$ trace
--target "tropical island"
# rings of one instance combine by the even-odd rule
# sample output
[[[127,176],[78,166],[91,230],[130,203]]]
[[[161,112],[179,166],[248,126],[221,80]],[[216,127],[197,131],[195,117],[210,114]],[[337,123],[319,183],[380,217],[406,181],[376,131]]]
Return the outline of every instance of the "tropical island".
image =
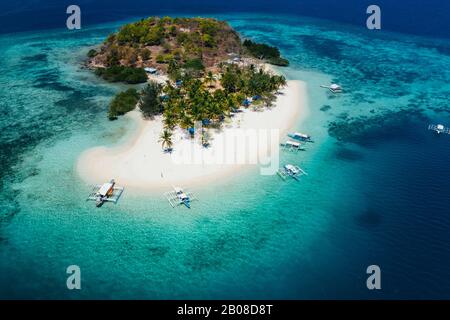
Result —
[[[148,82],[147,72],[167,76],[166,81],[152,81],[139,93],[134,89],[119,93],[110,104],[109,117],[112,120],[134,109],[137,103],[145,117],[149,118],[162,113],[166,126],[165,136],[177,126],[188,129],[193,127],[195,122],[202,121],[204,126],[221,121],[241,105],[248,105],[247,97],[255,97],[260,105],[269,105],[276,99],[273,93],[286,84],[284,77],[272,74],[255,65],[260,62],[267,62],[279,65],[287,65],[288,61],[281,57],[277,48],[247,40],[242,42],[238,34],[226,22],[208,18],[162,18],[152,17],[122,26],[119,31],[110,35],[103,44],[98,52],[94,48],[88,52],[89,61],[88,65],[95,69],[96,74],[106,80],[114,82],[123,82],[131,84]]]
[[[100,147],[85,152],[78,165],[84,178],[91,181],[93,177],[104,179],[113,174],[129,185],[145,187],[155,184],[155,180],[163,178],[173,183],[190,179],[194,176],[217,177],[218,172],[225,173],[223,165],[191,166],[187,169],[183,166],[170,164],[170,156],[194,143],[197,152],[214,154],[221,147],[220,142],[227,129],[285,129],[298,118],[299,110],[304,104],[303,98],[304,86],[300,81],[288,81],[274,71],[269,65],[286,66],[290,63],[283,58],[276,47],[241,38],[226,22],[210,18],[192,18],[150,17],[121,27],[116,33],[110,34],[100,47],[89,51],[87,65],[100,77],[107,81],[131,84],[145,84],[141,89],[131,88],[117,94],[109,105],[108,118],[112,121],[125,114],[136,122],[139,128],[137,137],[124,149],[112,151],[108,148]],[[196,133],[199,123],[202,129]],[[147,165],[150,157],[153,165]],[[237,153],[233,150],[225,152]]]

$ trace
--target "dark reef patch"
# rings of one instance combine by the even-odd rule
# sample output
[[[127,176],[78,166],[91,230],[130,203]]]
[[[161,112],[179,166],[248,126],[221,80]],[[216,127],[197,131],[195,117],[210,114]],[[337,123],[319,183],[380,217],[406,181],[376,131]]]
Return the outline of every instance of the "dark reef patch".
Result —
[[[335,156],[338,160],[349,161],[359,161],[364,159],[364,155],[360,152],[344,147],[338,147],[335,151]]]
[[[355,223],[360,226],[362,227],[369,228],[378,226],[382,221],[382,217],[380,213],[377,211],[370,209],[366,209],[365,211],[355,216]]]
[[[29,56],[26,56],[21,59],[23,63],[31,63],[46,62],[48,61],[48,57],[47,54],[42,53],[38,54]]]
[[[338,119],[329,123],[328,131],[329,135],[340,141],[353,143],[367,147],[373,146],[384,141],[388,140],[409,138],[410,133],[406,128],[418,122],[426,124],[430,121],[428,119],[421,110],[413,110],[403,109],[399,111],[389,111],[379,115],[369,116],[361,116],[352,118],[348,117],[338,117]]]
[[[304,48],[320,56],[321,57],[325,57],[333,60],[338,61],[343,59],[343,51],[349,47],[348,45],[342,42],[325,38],[318,37],[317,35],[311,36],[313,35],[302,35],[297,37],[302,43]]]
[[[36,88],[46,89],[64,92],[69,91],[73,91],[74,89],[72,87],[68,86],[60,81],[59,71],[56,69],[51,69],[49,70],[37,73],[37,76],[35,78],[35,84],[32,86]]]
[[[320,110],[324,112],[325,112],[331,109],[332,107],[329,105],[325,105],[321,107]]]
[[[68,94],[67,98],[62,99],[55,102],[54,105],[57,107],[63,108],[69,112],[73,112],[82,110],[84,112],[91,110],[93,112],[98,110],[97,108],[93,108],[97,105],[91,100],[91,97],[85,93],[79,90],[72,90],[74,91]]]
[[[19,195],[19,191],[11,189],[10,186],[6,187],[3,182],[0,188],[0,204],[1,202],[0,210],[0,243],[2,244],[7,242],[8,240],[4,234],[3,227],[11,222],[14,217],[21,211],[19,203],[14,199]]]
[[[169,251],[169,247],[165,247],[159,246],[157,247],[151,247],[148,249],[149,253],[152,257],[157,257],[161,258],[165,256]]]

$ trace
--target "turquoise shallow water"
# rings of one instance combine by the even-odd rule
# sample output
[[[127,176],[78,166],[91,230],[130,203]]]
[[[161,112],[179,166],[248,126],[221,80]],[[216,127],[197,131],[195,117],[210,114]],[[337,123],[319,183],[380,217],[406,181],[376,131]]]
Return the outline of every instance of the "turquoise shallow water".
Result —
[[[194,190],[200,199],[190,210],[172,210],[159,193],[141,196],[125,193],[119,204],[98,209],[84,200],[90,188],[77,177],[74,167],[76,159],[83,150],[96,145],[120,144],[133,131],[126,119],[108,123],[106,116],[107,102],[121,86],[104,83],[82,68],[81,61],[90,48],[123,22],[89,27],[73,33],[61,30],[0,36],[1,71],[0,75],[1,139],[0,298],[257,298],[401,298],[450,297],[450,282],[446,276],[450,261],[450,248],[447,243],[450,226],[448,183],[450,176],[446,163],[450,156],[450,141],[447,136],[438,139],[425,130],[429,122],[438,120],[449,123],[450,61],[448,42],[386,33],[376,35],[345,25],[296,17],[234,14],[218,16],[227,20],[244,36],[279,46],[292,65],[281,71],[289,78],[307,81],[311,117],[297,129],[311,133],[316,142],[300,155],[283,154],[282,161],[300,163],[311,174],[299,183],[284,183],[277,177],[260,176],[256,170],[237,175],[207,188]],[[371,264],[381,264],[383,276],[383,292],[369,292],[365,287],[365,268]],[[67,291],[65,268],[72,264],[80,265],[82,272],[82,291]],[[347,90],[342,96],[333,96],[319,87],[332,81],[340,82]]]

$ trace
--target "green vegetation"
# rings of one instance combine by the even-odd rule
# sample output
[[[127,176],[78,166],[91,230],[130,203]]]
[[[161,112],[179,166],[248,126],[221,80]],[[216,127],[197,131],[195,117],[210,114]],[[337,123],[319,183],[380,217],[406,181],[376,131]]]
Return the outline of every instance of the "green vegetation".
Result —
[[[164,129],[160,136],[159,142],[163,143],[162,144],[162,148],[167,151],[170,151],[173,145],[172,138],[172,133],[170,130],[166,129]]]
[[[139,68],[129,67],[116,65],[115,66],[104,68],[100,68],[96,69],[95,73],[99,76],[108,81],[113,82],[124,82],[130,84],[134,84],[143,83],[147,81],[147,75],[143,68]]]
[[[87,55],[90,59],[91,58],[95,57],[98,53],[95,49],[91,49],[91,51],[90,49]]]
[[[148,67],[158,68],[158,72],[167,74],[170,80],[164,86],[152,81],[140,92],[133,89],[118,93],[110,104],[109,118],[114,119],[134,109],[139,101],[139,107],[144,117],[149,118],[162,114],[164,127],[160,140],[164,149],[169,151],[172,146],[172,133],[176,127],[191,129],[198,122],[202,122],[204,128],[201,133],[202,145],[206,147],[209,143],[208,127],[219,128],[225,119],[242,106],[249,107],[247,98],[254,97],[252,107],[261,108],[272,105],[276,92],[287,83],[284,77],[270,74],[252,64],[248,66],[247,60],[245,65],[223,63],[233,56],[249,55],[276,65],[288,65],[288,61],[280,56],[279,50],[275,47],[246,40],[242,43],[237,33],[225,22],[207,18],[159,18],[153,17],[123,26],[118,32],[109,36],[99,51],[91,50],[88,55],[91,59],[92,66],[105,66],[96,70],[97,75],[108,81],[134,84],[147,82],[147,75],[143,68]]]
[[[123,92],[118,93],[115,97],[110,104],[109,108],[108,117],[111,120],[115,120],[118,116],[123,115],[128,112],[134,109],[139,99],[139,94],[135,89],[131,88]]]
[[[282,66],[284,67],[289,65],[289,61],[287,59],[280,57],[276,58],[273,58],[267,59],[267,62],[270,64],[278,66]]]
[[[256,96],[254,95],[264,96],[277,90],[286,84],[286,80],[283,76],[271,75],[265,72],[261,69],[257,70],[252,66],[241,68],[235,65],[230,65],[225,67],[221,80],[221,85],[227,93],[241,92],[247,96]]]
[[[163,102],[164,109],[163,116],[165,129],[172,132],[176,126],[186,129],[193,127],[196,122],[207,120],[207,124],[219,124],[235,110],[241,106],[246,97],[251,96],[258,96],[266,105],[270,105],[274,98],[273,93],[286,84],[285,78],[281,76],[273,75],[266,73],[262,69],[258,70],[253,66],[241,68],[235,65],[227,65],[222,71],[222,79],[214,84],[219,87],[214,90],[210,89],[215,81],[212,73],[201,79],[188,76],[183,77],[181,86],[174,86],[169,83],[165,86],[163,90],[168,99]]]
[[[245,47],[248,53],[255,57],[259,59],[263,59],[267,60],[267,62],[275,65],[286,66],[290,63],[285,59],[280,56],[279,49],[265,44],[260,44],[247,39],[243,43],[244,49]]]
[[[188,69],[200,71],[204,70],[205,68],[203,64],[201,59],[197,58],[189,60],[187,60],[184,65],[183,67],[186,69]]]
[[[170,73],[178,75],[186,70],[194,72],[196,76],[200,76],[204,70],[214,67],[219,63],[227,59],[229,52],[241,52],[241,44],[239,36],[226,22],[208,18],[188,18],[152,17],[125,25],[116,32],[108,36],[99,52],[92,52],[88,55],[93,67],[115,68],[111,70],[100,70],[98,75],[104,75],[108,81],[124,81],[130,83],[125,77],[121,75],[123,70],[119,70],[117,66],[136,68],[153,67],[165,73]],[[132,83],[139,82],[135,78]],[[171,71],[167,72],[170,65]]]
[[[156,115],[163,113],[163,107],[162,102],[160,97],[162,90],[162,86],[152,80],[142,91],[142,95],[139,106],[142,113],[146,118],[151,118]]]

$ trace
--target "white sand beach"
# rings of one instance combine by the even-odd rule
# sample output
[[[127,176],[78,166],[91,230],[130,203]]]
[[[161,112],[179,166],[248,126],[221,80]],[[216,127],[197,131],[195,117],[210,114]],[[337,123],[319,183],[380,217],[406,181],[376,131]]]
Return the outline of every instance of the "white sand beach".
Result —
[[[186,131],[178,130],[174,133],[173,153],[164,153],[159,139],[162,129],[162,122],[160,117],[153,120],[144,120],[139,111],[133,111],[124,116],[131,117],[137,124],[136,134],[126,143],[116,147],[108,147],[100,146],[85,151],[80,157],[76,165],[76,169],[80,177],[85,181],[92,184],[102,183],[113,178],[121,185],[136,191],[161,190],[169,190],[172,185],[184,187],[200,186],[212,181],[217,182],[219,178],[232,176],[238,174],[238,170],[259,166],[261,161],[254,162],[248,154],[248,148],[230,147],[229,141],[231,136],[237,132],[251,135],[254,133],[267,136],[268,143],[264,143],[258,140],[257,151],[260,158],[269,152],[279,152],[271,149],[274,145],[278,146],[281,141],[286,140],[286,133],[308,116],[308,107],[306,85],[303,81],[288,81],[287,86],[283,88],[272,108],[261,111],[253,111],[251,107],[235,115],[230,123],[226,123],[221,131],[209,129],[210,137],[210,147],[202,148],[199,137],[190,140]],[[271,134],[275,134],[278,141],[271,141]],[[251,139],[247,139],[247,144],[252,148]]]

